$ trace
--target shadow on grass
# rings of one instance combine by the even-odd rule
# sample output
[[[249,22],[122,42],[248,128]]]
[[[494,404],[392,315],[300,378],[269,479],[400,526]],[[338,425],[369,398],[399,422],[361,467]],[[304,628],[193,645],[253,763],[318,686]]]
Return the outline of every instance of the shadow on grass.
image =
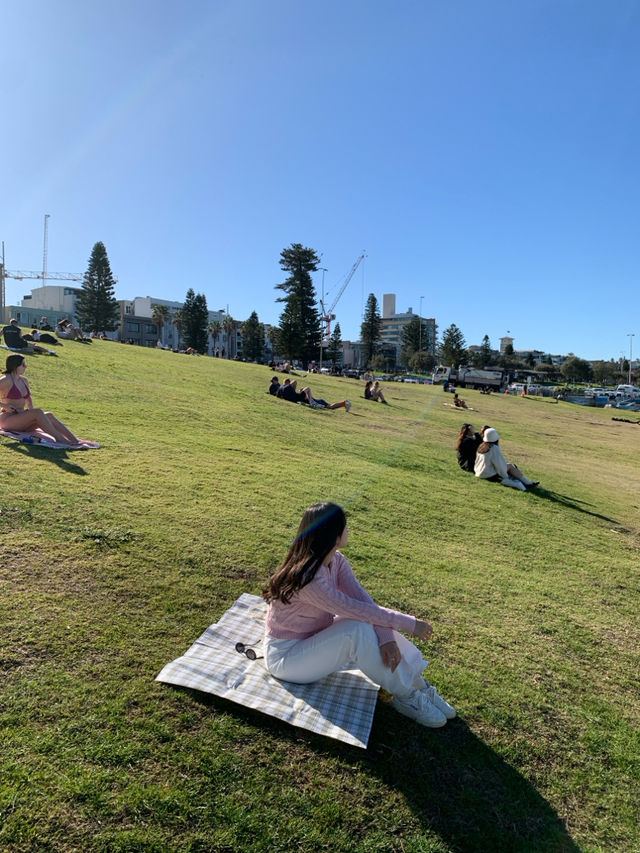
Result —
[[[69,460],[69,453],[65,450],[57,450],[40,446],[36,444],[27,444],[19,442],[11,442],[3,445],[8,449],[26,456],[51,462],[57,465],[64,471],[81,476],[87,476],[88,472],[81,466],[74,463]]]
[[[378,702],[368,749],[364,751],[311,733],[217,697],[183,688],[199,703],[233,715],[271,736],[298,744],[302,741],[319,758],[330,758],[378,779],[382,784],[401,793],[424,833],[436,836],[454,853],[477,853],[483,851],[514,853],[581,853],[555,810],[520,773],[470,730],[465,722],[458,718],[439,730],[426,729],[400,716],[386,703]],[[402,849],[402,835],[399,829],[395,838],[391,836],[389,849]],[[385,804],[381,801],[375,808],[385,822]],[[366,829],[354,825],[354,834],[361,838]],[[375,815],[366,823],[376,829]],[[404,835],[414,834],[410,828],[405,828]]]
[[[537,498],[543,499],[560,504],[574,510],[611,523],[618,524],[617,520],[586,508],[589,504],[583,501],[553,491],[538,487],[534,490],[530,490],[529,494],[533,495]]]

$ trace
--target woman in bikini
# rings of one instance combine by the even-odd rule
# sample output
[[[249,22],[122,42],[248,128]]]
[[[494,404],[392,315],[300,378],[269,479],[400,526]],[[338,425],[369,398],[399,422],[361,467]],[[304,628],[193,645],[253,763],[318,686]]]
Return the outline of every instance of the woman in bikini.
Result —
[[[26,358],[18,354],[7,356],[4,374],[0,378],[0,427],[9,431],[28,432],[37,428],[62,444],[79,445],[79,439],[60,421],[50,412],[46,412],[39,408],[34,408],[27,379],[24,375],[26,370]]]

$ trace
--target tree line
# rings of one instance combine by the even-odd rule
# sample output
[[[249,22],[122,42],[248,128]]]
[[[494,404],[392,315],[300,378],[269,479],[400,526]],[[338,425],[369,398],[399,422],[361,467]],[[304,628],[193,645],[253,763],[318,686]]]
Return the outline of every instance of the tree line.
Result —
[[[537,363],[530,352],[523,360],[517,357],[510,343],[500,355],[492,349],[489,336],[485,334],[478,349],[470,351],[461,330],[453,323],[444,331],[441,340],[437,341],[437,328],[415,315],[403,328],[401,343],[401,363],[413,371],[423,373],[433,370],[437,363],[454,366],[466,364],[481,368],[497,366],[512,370],[529,369],[552,381],[612,383],[623,380],[629,370],[629,362],[600,361],[591,363],[570,353],[561,366],[553,365],[550,355],[543,363]],[[283,294],[275,300],[283,305],[278,326],[270,329],[270,342],[273,349],[291,361],[300,360],[305,364],[318,360],[323,339],[323,319],[317,309],[317,298],[311,274],[319,269],[321,259],[314,250],[299,243],[294,243],[281,251],[279,264],[288,277],[274,287]],[[209,323],[206,296],[189,288],[182,308],[172,312],[167,306],[154,304],[152,318],[160,336],[164,327],[172,322],[178,333],[178,343],[202,353],[206,353],[210,334],[215,349],[224,331],[227,336],[227,358],[231,357],[228,344],[236,330],[242,330],[243,357],[252,361],[263,361],[265,347],[265,330],[254,310],[245,322],[237,322],[227,312],[222,320]],[[79,324],[87,330],[111,331],[117,328],[119,311],[115,293],[115,281],[104,244],[97,241],[92,250],[76,309]],[[377,370],[395,370],[395,349],[385,348],[382,339],[382,319],[376,297],[372,292],[368,297],[361,326],[361,343],[364,366]],[[342,342],[340,326],[338,322],[323,347],[323,354],[334,366],[342,359]]]

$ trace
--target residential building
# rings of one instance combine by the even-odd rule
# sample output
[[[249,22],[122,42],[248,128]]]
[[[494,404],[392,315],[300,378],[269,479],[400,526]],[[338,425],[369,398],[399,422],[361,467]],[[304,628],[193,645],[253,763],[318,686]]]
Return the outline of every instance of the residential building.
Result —
[[[399,360],[402,347],[403,332],[406,325],[419,316],[413,313],[412,308],[408,308],[407,312],[401,313],[396,313],[396,294],[383,294],[382,329],[382,343],[394,347],[397,361]],[[435,345],[436,329],[435,318],[421,318],[425,330],[425,339],[423,343],[423,350],[435,354]]]
[[[61,319],[69,318],[73,323],[77,323],[76,306],[81,289],[65,285],[45,285],[31,289],[31,294],[25,294],[20,305],[9,305],[4,307],[2,320],[5,324],[12,317],[16,319],[22,327],[39,327],[44,316],[53,328]]]

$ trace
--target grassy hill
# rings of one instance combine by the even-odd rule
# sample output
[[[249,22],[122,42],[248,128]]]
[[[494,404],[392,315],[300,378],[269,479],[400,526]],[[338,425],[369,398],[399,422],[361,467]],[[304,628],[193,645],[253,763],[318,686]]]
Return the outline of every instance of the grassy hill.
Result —
[[[357,381],[309,376],[316,397],[353,400],[352,412],[310,410],[268,396],[269,370],[263,367],[94,341],[90,346],[67,342],[57,358],[30,356],[28,372],[36,405],[51,410],[81,436],[102,442],[101,451],[62,453],[0,439],[5,482],[0,504],[1,549],[0,849],[11,851],[565,851],[640,850],[639,560],[640,426],[612,421],[612,412],[541,400],[465,392],[476,427],[488,422],[499,430],[505,455],[544,486],[526,494],[481,481],[458,470],[453,448],[464,414],[444,405],[450,398],[436,387],[388,385],[389,407],[368,403]],[[229,703],[156,683],[153,678],[244,592],[257,593],[282,557],[306,505],[328,498],[346,507],[352,536],[347,554],[359,577],[379,602],[430,619],[436,632],[428,647],[431,679],[458,709],[459,719],[434,732],[398,716],[381,695],[367,752],[302,732]]]

